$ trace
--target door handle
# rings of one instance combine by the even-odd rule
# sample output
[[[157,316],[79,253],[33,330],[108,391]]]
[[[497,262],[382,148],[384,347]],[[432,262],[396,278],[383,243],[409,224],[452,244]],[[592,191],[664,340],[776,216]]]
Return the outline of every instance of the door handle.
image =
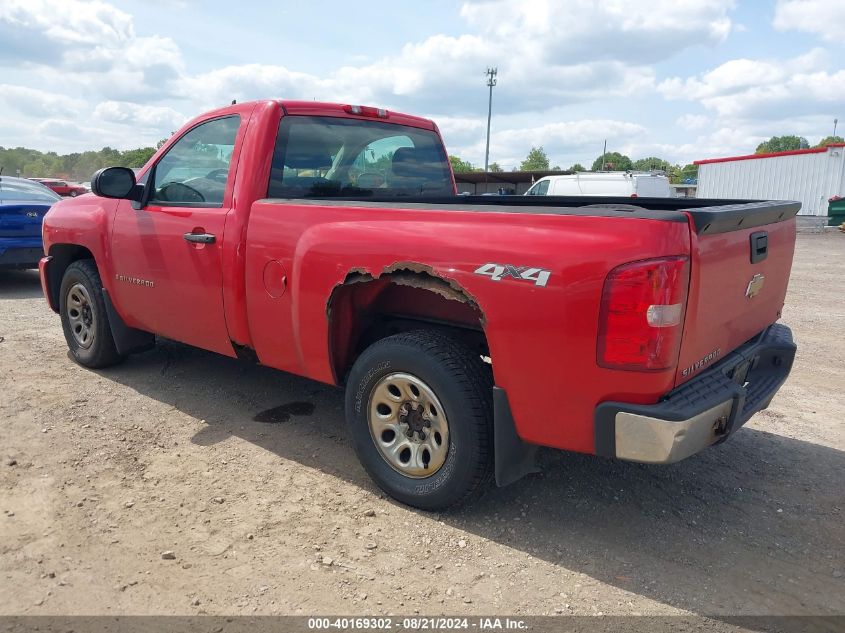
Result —
[[[183,237],[186,241],[196,243],[209,244],[214,243],[216,239],[215,235],[207,233],[185,233]]]

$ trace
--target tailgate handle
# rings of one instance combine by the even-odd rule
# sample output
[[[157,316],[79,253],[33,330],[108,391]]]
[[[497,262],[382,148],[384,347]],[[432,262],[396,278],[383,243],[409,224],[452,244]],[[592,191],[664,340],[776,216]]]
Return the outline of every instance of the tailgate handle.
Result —
[[[750,260],[752,264],[757,263],[766,259],[768,252],[768,236],[766,231],[761,231],[750,234]]]

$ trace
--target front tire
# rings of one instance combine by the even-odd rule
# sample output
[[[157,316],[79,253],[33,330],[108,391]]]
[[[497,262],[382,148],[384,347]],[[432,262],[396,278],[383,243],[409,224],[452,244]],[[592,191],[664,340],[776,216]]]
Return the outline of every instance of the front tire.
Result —
[[[103,368],[118,363],[124,359],[117,351],[110,327],[102,290],[103,286],[96,266],[92,260],[79,260],[70,264],[64,274],[60,290],[60,313],[63,330],[71,354],[78,363],[89,368]]]
[[[346,394],[346,422],[357,454],[366,471],[380,488],[400,502],[425,510],[441,510],[463,502],[483,491],[492,478],[492,375],[489,367],[482,362],[480,356],[459,340],[437,331],[420,330],[387,337],[367,348],[356,361],[349,376]]]

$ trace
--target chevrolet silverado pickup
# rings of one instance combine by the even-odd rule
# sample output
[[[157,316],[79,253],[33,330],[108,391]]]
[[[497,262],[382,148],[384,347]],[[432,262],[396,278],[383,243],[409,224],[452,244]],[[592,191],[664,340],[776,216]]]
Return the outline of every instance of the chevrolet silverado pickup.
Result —
[[[779,323],[792,263],[798,202],[647,198],[459,196],[439,131],[432,121],[368,106],[273,100],[230,105],[195,118],[171,138],[138,174],[119,166],[100,170],[92,180],[93,194],[58,202],[44,219],[41,279],[48,305],[59,314],[71,356],[85,367],[102,368],[154,345],[156,335],[345,388],[347,432],[363,466],[378,486],[400,501],[424,509],[441,509],[466,500],[494,480],[503,486],[535,470],[533,455],[537,445],[647,463],[675,463],[727,438],[771,401],[790,371],[796,349],[789,328]]]

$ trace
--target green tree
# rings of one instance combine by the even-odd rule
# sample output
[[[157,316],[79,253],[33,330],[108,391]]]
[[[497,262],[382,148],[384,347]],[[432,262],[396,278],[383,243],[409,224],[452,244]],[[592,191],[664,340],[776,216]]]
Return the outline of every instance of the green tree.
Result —
[[[585,167],[579,163],[576,163],[570,167],[568,171],[577,172],[582,172],[587,171]]]
[[[527,156],[526,159],[521,162],[520,167],[520,171],[536,171],[549,170],[549,159],[542,146],[538,147],[532,147]]]
[[[633,164],[630,158],[617,152],[609,152],[604,155],[597,158],[592,165],[592,171],[603,171],[607,170],[614,171],[625,171],[633,169]],[[602,164],[602,159],[604,159],[604,164]]]
[[[27,148],[8,148],[0,147],[0,165],[5,175],[17,175],[18,170],[23,177],[54,177],[81,181],[89,180],[94,172],[103,167],[114,166],[142,167],[156,151],[153,147],[140,148],[122,151],[107,147],[97,151],[76,152],[62,155],[52,152],[45,153]]]
[[[670,181],[676,185],[688,180],[696,180],[698,175],[698,166],[693,164],[688,164],[684,166],[675,165],[669,174],[670,176]]]
[[[144,148],[140,148],[123,152],[122,161],[122,166],[133,168],[143,167],[156,151],[156,149],[152,147],[148,147]]]
[[[809,144],[806,138],[793,135],[785,135],[783,136],[774,136],[760,144],[756,148],[755,153],[770,153],[803,149],[809,148]]]
[[[489,164],[488,168],[490,172],[502,172],[503,170],[499,164],[495,162]]]
[[[831,144],[838,144],[845,143],[845,139],[842,137],[837,135],[835,136],[828,136],[822,139],[815,147],[824,147]]]
[[[464,161],[457,156],[449,155],[449,160],[454,173],[470,172],[474,170],[473,166],[469,161]]]
[[[632,169],[640,171],[661,170],[667,172],[667,173],[671,171],[672,165],[666,160],[656,157],[649,157],[645,158],[639,159],[632,163]]]

